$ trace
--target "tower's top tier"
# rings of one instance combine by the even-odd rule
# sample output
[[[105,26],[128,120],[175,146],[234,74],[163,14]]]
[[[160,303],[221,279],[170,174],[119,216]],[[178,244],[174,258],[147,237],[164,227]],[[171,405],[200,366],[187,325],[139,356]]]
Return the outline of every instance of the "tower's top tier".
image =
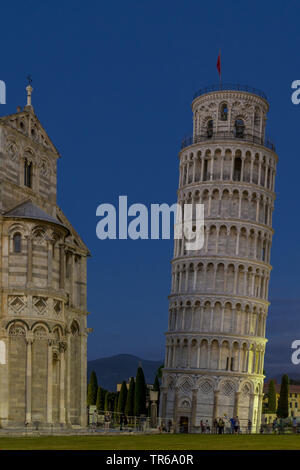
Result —
[[[192,142],[187,144],[210,140],[230,140],[235,139],[248,141],[262,145],[266,145],[265,133],[267,114],[269,107],[266,95],[263,92],[247,86],[235,85],[225,85],[215,85],[201,89],[196,92],[192,103],[193,119],[193,135]],[[268,147],[274,150],[272,143]]]
[[[247,86],[249,85],[233,84],[229,84],[225,83],[227,84],[217,84],[206,87],[200,89],[194,94],[193,99],[194,100],[200,96],[209,93],[213,92],[226,91],[244,92],[256,95],[262,98],[266,101],[267,101],[267,97],[265,93],[262,91],[253,87]]]

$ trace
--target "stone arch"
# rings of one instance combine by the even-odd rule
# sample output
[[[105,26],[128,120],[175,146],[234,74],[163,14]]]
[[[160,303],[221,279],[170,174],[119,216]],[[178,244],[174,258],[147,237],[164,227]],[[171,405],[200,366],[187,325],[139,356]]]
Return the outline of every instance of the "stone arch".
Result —
[[[223,310],[222,305],[220,301],[216,301],[214,305],[213,320],[213,331],[217,332],[222,330],[222,311]]]
[[[230,180],[231,174],[231,169],[232,155],[232,151],[230,148],[226,148],[224,153],[223,168],[223,181]]]
[[[239,341],[233,341],[232,345],[231,358],[231,370],[234,371],[239,371],[240,364],[239,363],[239,356],[240,346],[238,342]]]
[[[72,361],[70,363],[70,388],[72,392],[70,399],[70,420],[72,424],[80,424],[80,418],[81,390],[81,376],[78,372],[81,368],[81,361],[83,360],[81,352],[81,342],[80,327],[78,321],[75,319],[73,319],[70,324],[70,339],[69,341],[70,357],[72,357]]]
[[[206,301],[204,304],[203,309],[203,315],[202,330],[205,331],[210,331],[211,317],[211,311],[212,309],[210,301]]]
[[[208,231],[208,236],[207,253],[210,254],[215,254],[216,252],[217,234],[217,229],[216,225],[212,224],[214,225],[209,226]]]
[[[49,327],[45,322],[41,322],[39,321],[34,324],[31,329],[33,334],[34,339],[32,345],[32,369],[31,388],[32,392],[31,411],[32,420],[35,421],[47,422],[47,401],[48,379],[48,349]]]
[[[214,264],[211,262],[207,264],[206,275],[206,290],[213,291],[214,289]]]
[[[190,346],[190,367],[193,368],[197,368],[198,362],[198,343],[197,339],[193,338],[191,341]]]
[[[28,233],[28,230],[25,224],[21,223],[14,223],[8,227],[9,246],[9,250],[10,254],[16,253],[20,253],[23,251],[24,245],[26,242],[26,237]],[[16,237],[18,234],[20,235],[19,240],[19,249],[20,250],[16,251],[16,246],[15,241]]]
[[[35,164],[36,160],[36,153],[32,147],[28,146],[26,146],[23,151],[23,155],[22,156],[25,161],[25,159],[30,163],[31,163]]]
[[[27,333],[30,329],[28,324],[25,320],[21,319],[16,319],[18,320],[13,319],[15,320],[10,320],[6,325],[6,327],[5,327],[9,336],[14,336],[12,335],[16,334],[11,332],[12,328],[16,327],[17,329],[20,325],[21,328],[23,328],[25,336],[26,336],[26,331]]]
[[[223,217],[229,217],[230,215],[230,200],[231,198],[229,188],[228,190],[227,188],[223,190],[221,195],[221,199],[220,206],[221,204],[220,210],[222,218]]]
[[[240,197],[239,192],[236,188],[235,190],[233,190],[231,201],[231,216],[234,218],[238,218],[239,216],[239,201]]]
[[[217,370],[219,367],[219,356],[220,352],[219,351],[219,344],[218,340],[214,339],[213,339],[210,345],[210,369]]]
[[[211,217],[217,217],[219,213],[219,209],[220,193],[218,189],[216,188],[212,190],[211,203]]]
[[[226,279],[226,292],[229,293],[233,293],[234,287],[235,268],[233,263],[230,263],[227,268]]]
[[[250,182],[251,176],[251,167],[252,155],[250,150],[247,150],[245,154],[244,166],[243,177],[243,181],[248,182]]]
[[[252,182],[255,184],[259,184],[258,179],[259,174],[260,156],[257,152],[254,157],[253,163],[252,176]]]
[[[246,190],[245,189],[242,193],[241,202],[241,218],[244,219],[248,219],[249,217],[249,192]]]
[[[51,329],[47,322],[39,320],[35,322],[34,322],[31,327],[31,331],[34,333],[37,328],[43,328],[47,335],[51,330]]]
[[[225,101],[224,101],[220,103],[219,108],[219,120],[222,121],[227,121],[228,119],[228,103]]]
[[[218,240],[218,254],[226,254],[227,250],[227,246],[228,232],[226,225],[221,225],[219,229]]]
[[[230,370],[230,345],[228,340],[223,340],[221,344],[221,360],[220,369],[223,370]]]
[[[10,413],[9,418],[20,425],[24,427],[25,420],[26,404],[25,400],[26,394],[26,374],[27,356],[26,333],[28,330],[28,326],[25,321],[17,320],[18,321],[13,320],[6,325],[8,332],[8,389],[9,411]]]
[[[208,367],[208,348],[209,348],[207,339],[202,339],[200,343],[200,369],[207,369]]]

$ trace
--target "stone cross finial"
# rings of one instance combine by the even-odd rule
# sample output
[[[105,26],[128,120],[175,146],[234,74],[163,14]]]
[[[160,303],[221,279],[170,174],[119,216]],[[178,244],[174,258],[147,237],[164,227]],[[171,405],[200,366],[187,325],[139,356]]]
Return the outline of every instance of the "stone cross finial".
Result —
[[[32,106],[31,101],[31,96],[33,89],[32,85],[31,87],[32,79],[31,75],[29,75],[27,76],[28,84],[26,88],[27,94],[27,106]]]

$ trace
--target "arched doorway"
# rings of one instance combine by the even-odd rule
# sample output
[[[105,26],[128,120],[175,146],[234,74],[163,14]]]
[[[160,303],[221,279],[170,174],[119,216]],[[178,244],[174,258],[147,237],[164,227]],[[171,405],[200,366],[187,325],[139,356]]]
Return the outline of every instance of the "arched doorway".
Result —
[[[182,416],[180,417],[179,426],[179,432],[182,433],[188,433],[189,429],[189,418],[186,416]]]

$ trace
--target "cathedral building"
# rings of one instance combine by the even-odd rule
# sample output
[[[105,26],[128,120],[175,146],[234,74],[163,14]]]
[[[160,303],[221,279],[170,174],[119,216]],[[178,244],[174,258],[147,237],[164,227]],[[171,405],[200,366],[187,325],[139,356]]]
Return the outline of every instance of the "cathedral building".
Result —
[[[211,427],[215,419],[237,417],[243,429],[251,419],[253,432],[259,430],[263,393],[266,319],[268,310],[268,288],[271,268],[270,253],[273,233],[272,218],[275,195],[274,191],[277,157],[274,146],[265,136],[267,115],[269,107],[265,94],[249,87],[224,85],[200,90],[196,94],[192,103],[193,119],[193,137],[184,140],[179,156],[180,172],[178,202],[184,211],[184,204],[204,204],[204,244],[200,251],[187,250],[183,240],[175,240],[169,313],[168,331],[166,335],[166,354],[162,380],[160,412],[162,419],[175,421],[175,429],[191,432],[199,432],[201,420],[208,421]]]
[[[86,263],[89,252],[86,246],[56,203],[57,161],[60,155],[35,114],[31,101],[32,88],[30,83],[27,87],[27,105],[16,113],[0,118],[0,282],[1,292],[0,345],[0,423],[2,427],[45,426],[86,426],[86,388],[87,334]]]

